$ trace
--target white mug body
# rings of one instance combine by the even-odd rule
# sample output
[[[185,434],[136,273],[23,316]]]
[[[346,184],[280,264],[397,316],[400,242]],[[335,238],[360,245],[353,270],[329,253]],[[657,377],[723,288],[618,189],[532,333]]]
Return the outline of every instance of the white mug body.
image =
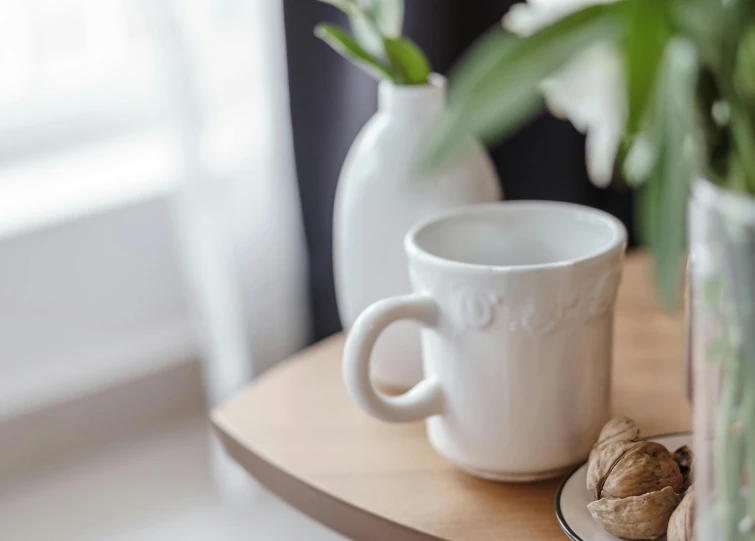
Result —
[[[441,215],[410,230],[405,242],[414,294],[408,300],[399,298],[365,313],[373,334],[399,316],[421,321],[425,381],[398,399],[381,396],[366,382],[357,383],[359,361],[352,358],[369,350],[355,347],[360,333],[349,335],[344,360],[347,385],[361,407],[387,421],[404,421],[427,417],[427,435],[434,448],[469,473],[484,478],[508,481],[530,481],[557,476],[586,457],[610,411],[610,381],[614,306],[627,236],[620,222],[606,213],[574,204],[547,202],[510,202],[473,206]],[[388,404],[384,410],[372,398]],[[374,397],[358,396],[374,392]]]

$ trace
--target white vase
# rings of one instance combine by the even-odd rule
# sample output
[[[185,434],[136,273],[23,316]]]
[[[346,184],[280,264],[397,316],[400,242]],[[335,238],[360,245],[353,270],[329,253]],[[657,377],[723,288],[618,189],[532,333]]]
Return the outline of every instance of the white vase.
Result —
[[[447,209],[470,204],[496,201],[501,199],[500,185],[490,158],[479,143],[472,141],[465,153],[434,174],[426,175],[418,173],[416,161],[426,137],[445,106],[445,77],[433,74],[428,85],[402,86],[383,81],[379,85],[378,111],[363,128],[352,145],[342,168],[336,195],[334,218],[334,269],[337,300],[342,324],[348,330],[359,314],[372,303],[383,298],[412,292],[402,242],[405,234],[417,222]],[[384,332],[373,351],[372,376],[376,384],[397,390],[406,389],[422,379],[422,371],[419,326],[408,322],[399,322]]]

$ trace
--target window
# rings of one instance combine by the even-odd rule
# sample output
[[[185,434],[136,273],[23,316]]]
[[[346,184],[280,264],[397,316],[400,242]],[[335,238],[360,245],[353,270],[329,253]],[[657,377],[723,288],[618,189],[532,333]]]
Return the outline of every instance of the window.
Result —
[[[0,8],[0,102],[0,160],[5,163],[48,152],[128,132],[154,122],[158,108],[158,90],[157,51],[139,2],[124,0],[30,0],[22,2],[4,2]]]
[[[211,169],[250,160],[250,151],[265,143],[258,121],[270,109],[261,105],[270,87],[260,70],[269,68],[271,13],[279,8],[278,2],[265,0],[27,0],[0,3],[0,133],[0,236],[18,224],[39,223],[46,215],[62,216],[171,185],[177,172],[188,165],[182,159],[197,154]],[[194,140],[197,152],[185,147]]]

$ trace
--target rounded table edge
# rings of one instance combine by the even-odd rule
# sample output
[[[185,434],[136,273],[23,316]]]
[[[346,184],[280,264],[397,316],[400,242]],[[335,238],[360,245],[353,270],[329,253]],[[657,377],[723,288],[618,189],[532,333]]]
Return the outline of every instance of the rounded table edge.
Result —
[[[376,515],[334,496],[303,480],[290,474],[264,458],[258,453],[241,443],[224,418],[224,410],[232,401],[214,410],[210,416],[212,426],[226,453],[237,462],[258,482],[287,503],[321,524],[355,541],[375,541],[389,539],[397,541],[446,541],[441,538],[392,521],[386,518]],[[244,392],[253,392],[253,385]]]

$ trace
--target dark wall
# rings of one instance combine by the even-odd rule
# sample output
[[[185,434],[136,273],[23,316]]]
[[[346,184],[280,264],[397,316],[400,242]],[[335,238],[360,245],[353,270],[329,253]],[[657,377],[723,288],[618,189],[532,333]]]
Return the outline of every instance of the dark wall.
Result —
[[[358,131],[376,109],[377,83],[335,53],[312,35],[316,23],[326,21],[347,24],[344,16],[333,7],[315,0],[284,0],[284,13],[292,121],[297,172],[309,258],[311,305],[315,339],[319,339],[340,330],[334,291],[332,261],[332,215],[336,183],[343,159]],[[491,150],[507,199],[546,199],[576,202],[604,209],[619,217],[631,229],[632,202],[630,194],[616,189],[602,190],[589,184],[584,165],[584,138],[567,123],[544,114]],[[512,1],[407,0],[404,32],[425,50],[436,72],[446,74],[467,48],[492,25],[498,24]]]

